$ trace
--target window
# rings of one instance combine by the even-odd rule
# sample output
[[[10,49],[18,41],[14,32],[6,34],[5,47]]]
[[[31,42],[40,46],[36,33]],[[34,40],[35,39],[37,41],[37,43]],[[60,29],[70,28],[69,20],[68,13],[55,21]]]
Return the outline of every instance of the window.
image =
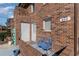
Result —
[[[50,33],[51,29],[51,17],[47,17],[49,18],[44,19],[43,23],[43,27],[44,31],[49,31]]]
[[[31,12],[33,13],[35,10],[35,5],[33,4],[31,4]]]

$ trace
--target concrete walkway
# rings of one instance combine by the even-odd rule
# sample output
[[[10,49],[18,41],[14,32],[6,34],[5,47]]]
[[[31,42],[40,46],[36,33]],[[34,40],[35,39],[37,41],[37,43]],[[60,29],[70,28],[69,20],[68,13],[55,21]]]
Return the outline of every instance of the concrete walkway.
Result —
[[[0,46],[0,56],[14,56],[14,55],[13,51],[19,47],[17,46],[5,44],[1,45]]]

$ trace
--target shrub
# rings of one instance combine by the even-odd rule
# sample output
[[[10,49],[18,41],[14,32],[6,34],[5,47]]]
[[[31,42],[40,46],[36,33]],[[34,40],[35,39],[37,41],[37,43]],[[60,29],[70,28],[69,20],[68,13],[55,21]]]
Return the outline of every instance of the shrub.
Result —
[[[0,32],[0,41],[4,41],[4,37],[5,39],[7,35],[7,32]]]

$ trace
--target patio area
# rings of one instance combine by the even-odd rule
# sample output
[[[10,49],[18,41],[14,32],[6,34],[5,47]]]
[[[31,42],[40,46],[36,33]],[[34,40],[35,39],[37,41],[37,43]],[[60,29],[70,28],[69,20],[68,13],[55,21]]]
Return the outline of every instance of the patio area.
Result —
[[[19,50],[19,46],[10,45],[6,44],[2,44],[4,45],[0,45],[0,56],[15,56],[15,51],[14,53],[15,50]]]

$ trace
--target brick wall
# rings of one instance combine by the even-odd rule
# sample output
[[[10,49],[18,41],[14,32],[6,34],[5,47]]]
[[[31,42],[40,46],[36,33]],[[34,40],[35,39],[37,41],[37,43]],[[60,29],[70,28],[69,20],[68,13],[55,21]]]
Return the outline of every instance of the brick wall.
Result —
[[[20,27],[20,23],[23,22],[27,22],[31,23],[32,22],[36,22],[37,26],[37,37],[36,37],[38,42],[39,38],[43,36],[43,35],[47,37],[47,36],[51,36],[53,41],[52,44],[53,42],[52,50],[55,52],[61,49],[62,47],[67,46],[67,48],[59,55],[65,55],[69,56],[70,55],[74,55],[74,4],[55,4],[57,3],[48,4],[48,3],[44,5],[42,4],[35,4],[36,12],[32,13],[29,13],[29,8],[31,7],[28,7],[28,9],[23,9],[25,8],[18,7],[15,9],[14,16],[16,20],[16,30],[17,40],[17,44],[20,44],[19,39],[21,39],[21,37],[20,33],[21,35],[20,31],[21,33]],[[51,16],[52,18],[52,31],[50,32],[45,32],[43,29],[43,19],[47,17],[47,16]],[[71,18],[71,20],[64,22],[60,22],[60,18],[64,16],[70,16]],[[24,50],[28,50],[26,49],[28,48],[24,49]],[[23,44],[24,46],[24,43]]]
[[[77,49],[76,47],[77,52],[76,50],[77,55],[79,55],[79,4],[75,4],[75,9],[76,7],[75,12],[75,16],[76,20],[75,18],[75,23],[76,27],[75,25],[76,35],[77,35],[76,38],[77,39],[76,42],[77,44],[76,45]]]

